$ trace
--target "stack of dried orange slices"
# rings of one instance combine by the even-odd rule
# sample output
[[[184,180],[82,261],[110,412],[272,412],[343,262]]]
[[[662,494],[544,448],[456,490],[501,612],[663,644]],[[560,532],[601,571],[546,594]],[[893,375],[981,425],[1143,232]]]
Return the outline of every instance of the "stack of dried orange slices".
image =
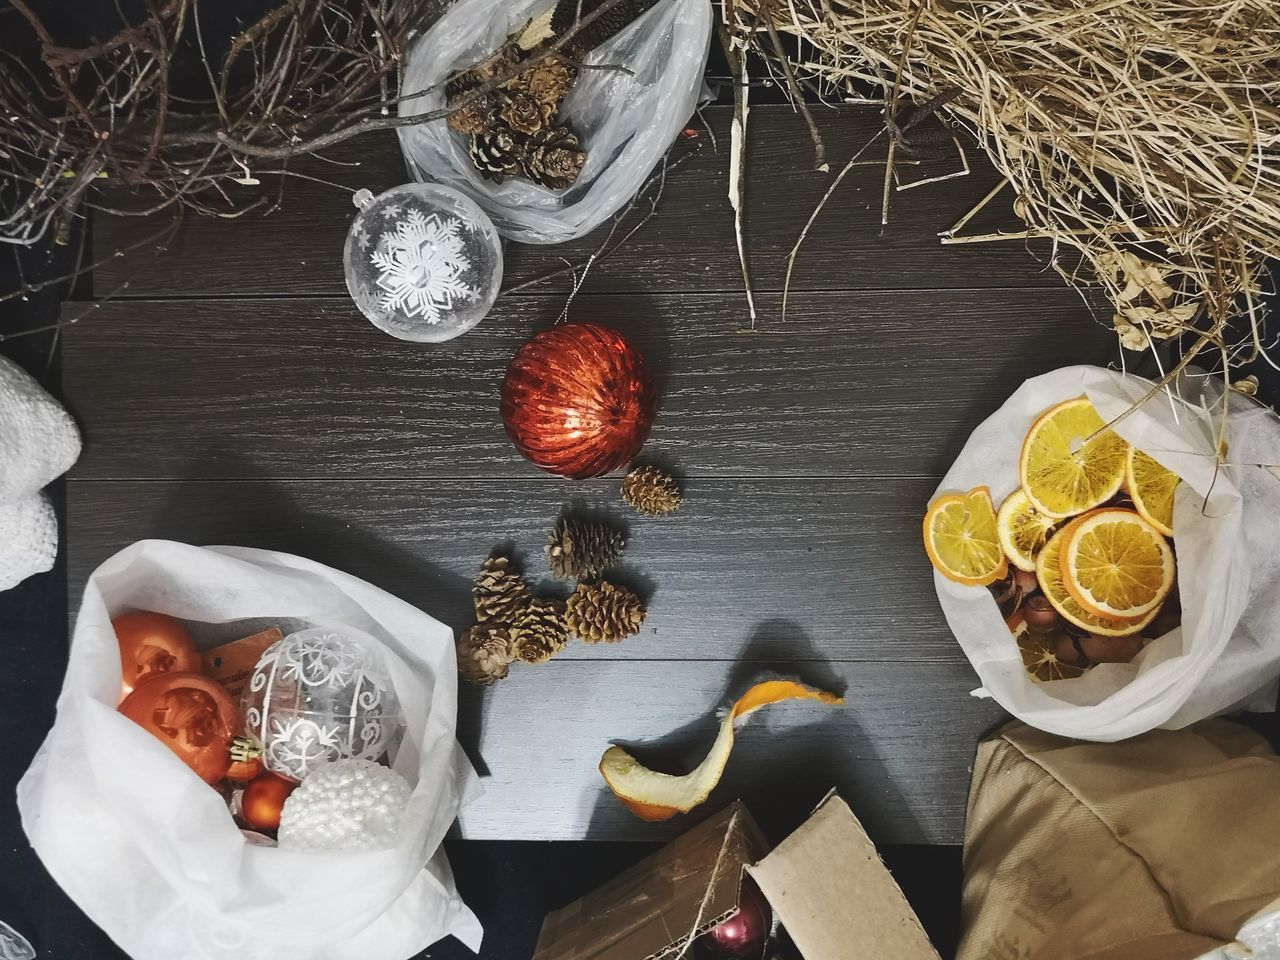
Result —
[[[1019,463],[1020,485],[996,509],[986,486],[934,499],[923,517],[924,546],[935,569],[953,582],[990,588],[1015,636],[1028,672],[1039,681],[1077,677],[1095,663],[1131,661],[1147,642],[1178,625],[1181,611],[1176,594],[1176,561],[1171,543],[1174,490],[1180,478],[1109,429],[1086,396],[1053,405],[1036,419],[1023,442]]]

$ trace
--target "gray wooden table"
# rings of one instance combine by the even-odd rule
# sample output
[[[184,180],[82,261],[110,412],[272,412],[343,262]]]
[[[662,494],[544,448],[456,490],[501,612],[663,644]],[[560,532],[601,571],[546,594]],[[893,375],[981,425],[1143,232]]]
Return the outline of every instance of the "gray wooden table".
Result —
[[[890,226],[879,227],[880,167],[856,169],[812,229],[796,270],[787,322],[778,320],[785,255],[828,181],[811,171],[804,127],[785,108],[754,109],[748,187],[749,239],[761,313],[757,331],[748,334],[726,188],[727,113],[709,111],[720,153],[703,131],[697,154],[672,175],[656,216],[613,258],[596,265],[568,315],[618,327],[646,352],[662,392],[658,421],[643,455],[682,476],[687,506],[670,519],[632,519],[625,580],[651,597],[643,634],[614,647],[571,646],[549,665],[518,670],[490,691],[465,690],[458,730],[488,789],[460,820],[466,838],[655,839],[686,828],[688,819],[655,826],[635,820],[608,795],[595,769],[604,746],[619,739],[665,770],[687,769],[708,747],[716,708],[763,672],[781,672],[844,691],[848,704],[838,711],[797,704],[765,710],[746,732],[711,809],[740,794],[767,820],[793,821],[832,785],[839,786],[880,843],[959,842],[975,741],[1002,717],[996,705],[969,696],[977,681],[942,620],[918,534],[924,504],[967,436],[1024,378],[1073,362],[1109,362],[1115,341],[1057,276],[1018,243],[940,247],[936,236],[993,186],[994,173],[977,161],[972,176],[897,194]],[[134,540],[151,537],[267,547],[304,554],[379,584],[458,629],[468,624],[470,576],[494,546],[513,545],[531,574],[542,577],[545,530],[565,504],[617,510],[617,478],[571,483],[535,471],[505,440],[497,411],[502,372],[520,342],[554,321],[566,301],[567,278],[505,298],[475,331],[445,346],[403,344],[363,322],[344,293],[340,250],[353,210],[347,192],[296,179],[277,213],[240,222],[191,216],[168,253],[157,259],[143,248],[109,262],[95,274],[95,294],[115,296],[66,335],[64,373],[68,404],[83,425],[88,445],[67,486],[71,603],[94,565]],[[298,170],[376,192],[406,179],[394,138],[364,141]],[[559,247],[509,246],[506,275],[515,283],[587,255],[598,236]],[[822,117],[830,154],[840,163],[877,129],[875,111],[850,107]],[[141,242],[165,221],[99,217],[92,233],[97,257]]]

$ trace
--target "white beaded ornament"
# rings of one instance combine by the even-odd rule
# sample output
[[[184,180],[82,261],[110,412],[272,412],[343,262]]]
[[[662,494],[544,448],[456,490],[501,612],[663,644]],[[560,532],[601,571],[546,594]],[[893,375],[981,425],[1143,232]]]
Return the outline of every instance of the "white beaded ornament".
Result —
[[[403,816],[411,794],[409,784],[402,776],[389,768],[367,760],[347,759],[333,762],[318,768],[288,797],[282,809],[278,840],[280,848],[323,850],[381,849],[395,845]]]

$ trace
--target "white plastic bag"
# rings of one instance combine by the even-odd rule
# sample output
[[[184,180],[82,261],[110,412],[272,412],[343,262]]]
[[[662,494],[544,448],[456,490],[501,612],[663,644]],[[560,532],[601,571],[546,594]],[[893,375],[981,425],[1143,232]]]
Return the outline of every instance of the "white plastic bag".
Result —
[[[558,114],[580,138],[588,157],[577,182],[566,190],[551,190],[519,177],[508,177],[499,185],[484,179],[468,158],[468,138],[450,130],[443,119],[399,129],[402,149],[416,177],[456,188],[477,201],[504,237],[527,243],[558,243],[584,235],[628,204],[694,112],[701,93],[713,18],[712,5],[705,0],[664,0],[589,55],[587,64],[620,66],[630,70],[582,69]],[[474,64],[498,49],[510,35],[553,4],[554,0],[459,0],[412,46],[401,84],[401,115],[420,115],[445,106],[444,82],[451,73]]]
[[[441,842],[475,780],[455,738],[456,671],[451,630],[413,607],[352,576],[288,554],[232,547],[200,547],[155,540],[138,542],[109,559],[91,575],[78,616],[55,724],[18,788],[23,829],[56,882],[135,960],[403,960],[450,933],[477,950],[482,936],[478,921],[457,895]],[[249,845],[233,821],[222,799],[147,731],[116,711],[122,670],[111,618],[131,608],[153,610],[200,623],[217,624],[256,618],[361,629],[383,643],[408,728],[393,765],[414,788],[396,848],[366,852],[297,851]]]
[[[1235,707],[1273,705],[1280,651],[1280,475],[1254,464],[1280,464],[1280,426],[1273,415],[1232,394],[1228,428],[1229,459],[1220,469],[1215,454],[1222,396],[1214,379],[1191,375],[1179,381],[1179,401],[1161,391],[1115,424],[1115,431],[1184,479],[1175,496],[1174,528],[1183,625],[1148,644],[1132,663],[1096,665],[1080,678],[1037,684],[1027,675],[1012,637],[988,591],[954,584],[935,572],[936,591],[950,626],[983,683],[983,691],[1024,722],[1055,734],[1087,740],[1116,741],[1159,727],[1178,728]],[[1052,405],[1085,393],[1106,421],[1119,417],[1151,390],[1151,381],[1095,367],[1067,367],[1025,382],[1004,405],[975,430],[937,490],[938,495],[987,484],[997,505],[1017,485],[1019,448],[1035,417]]]

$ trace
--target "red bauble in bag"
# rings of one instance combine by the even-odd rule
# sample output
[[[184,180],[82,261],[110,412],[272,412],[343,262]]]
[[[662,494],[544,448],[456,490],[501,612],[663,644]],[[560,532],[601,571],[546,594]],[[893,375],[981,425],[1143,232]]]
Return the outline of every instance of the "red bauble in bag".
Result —
[[[507,433],[521,454],[543,470],[577,479],[602,475],[627,464],[637,454],[648,435],[656,410],[656,392],[642,356],[619,332],[593,323],[562,324],[538,334],[521,347],[509,366],[502,390],[501,414]]]
[[[194,672],[177,672],[162,675],[144,682],[119,705],[119,711],[154,735],[206,782],[213,785],[224,777],[230,764],[229,745],[240,722],[238,708],[224,688],[214,680]]]

